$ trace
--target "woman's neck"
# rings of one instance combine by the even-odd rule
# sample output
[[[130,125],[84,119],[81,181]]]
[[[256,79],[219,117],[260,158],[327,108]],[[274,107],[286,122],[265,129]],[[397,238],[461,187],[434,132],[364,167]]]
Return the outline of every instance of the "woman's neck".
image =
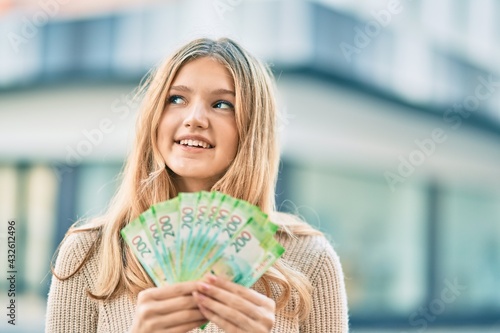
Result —
[[[196,179],[176,178],[178,179],[174,179],[176,187],[178,190],[178,192],[191,192],[206,191],[210,191],[212,187],[215,183],[215,181],[208,179],[210,180],[204,179]]]

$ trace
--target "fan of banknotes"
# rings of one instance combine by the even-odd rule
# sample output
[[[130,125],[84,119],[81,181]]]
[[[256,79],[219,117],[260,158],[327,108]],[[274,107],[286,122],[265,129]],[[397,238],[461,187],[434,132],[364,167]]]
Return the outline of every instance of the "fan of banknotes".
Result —
[[[202,191],[193,193],[180,193],[176,198],[155,204],[121,230],[122,237],[131,249],[155,284],[159,286],[178,282],[198,280],[205,274],[210,272],[215,275],[224,277],[246,287],[252,286],[284,252],[284,248],[275,240],[274,235],[278,229],[259,208],[245,201],[237,199],[219,192],[210,192]]]

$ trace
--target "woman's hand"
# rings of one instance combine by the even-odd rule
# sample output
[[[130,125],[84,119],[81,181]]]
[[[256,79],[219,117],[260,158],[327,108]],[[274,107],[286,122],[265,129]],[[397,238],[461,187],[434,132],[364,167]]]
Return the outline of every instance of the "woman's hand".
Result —
[[[208,275],[204,280],[197,283],[197,291],[193,293],[200,310],[204,317],[211,321],[226,332],[230,333],[247,332],[270,332],[274,324],[275,318],[275,302],[271,299],[253,290],[234,283],[225,279],[216,277],[213,275]]]
[[[184,282],[162,287],[146,289],[138,294],[137,307],[130,333],[155,332],[174,332],[184,333],[207,322],[203,315],[200,311],[192,293],[196,291],[197,286],[196,282]]]

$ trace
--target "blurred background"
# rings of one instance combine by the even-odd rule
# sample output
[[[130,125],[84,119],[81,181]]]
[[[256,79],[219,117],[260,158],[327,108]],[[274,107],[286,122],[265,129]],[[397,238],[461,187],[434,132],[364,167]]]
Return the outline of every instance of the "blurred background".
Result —
[[[46,297],[51,279],[49,264],[53,253],[69,226],[78,218],[94,216],[103,210],[117,187],[117,178],[132,142],[138,102],[132,98],[142,77],[177,47],[196,37],[232,37],[271,66],[276,76],[281,110],[282,162],[277,194],[279,210],[297,213],[326,233],[340,256],[346,279],[352,332],[500,332],[500,2],[492,0],[358,0],[301,1],[297,0],[232,0],[164,1],[108,0],[79,2],[66,0],[0,0],[0,242],[1,332],[43,332]],[[7,220],[16,220],[17,316],[16,327],[7,324]]]

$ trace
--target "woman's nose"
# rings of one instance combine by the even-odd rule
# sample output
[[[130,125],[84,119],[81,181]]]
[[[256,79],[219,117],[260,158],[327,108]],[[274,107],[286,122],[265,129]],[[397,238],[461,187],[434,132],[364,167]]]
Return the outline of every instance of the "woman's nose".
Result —
[[[207,128],[209,123],[208,118],[208,111],[206,107],[201,103],[197,103],[191,105],[185,118],[183,123],[185,127],[200,128]]]

